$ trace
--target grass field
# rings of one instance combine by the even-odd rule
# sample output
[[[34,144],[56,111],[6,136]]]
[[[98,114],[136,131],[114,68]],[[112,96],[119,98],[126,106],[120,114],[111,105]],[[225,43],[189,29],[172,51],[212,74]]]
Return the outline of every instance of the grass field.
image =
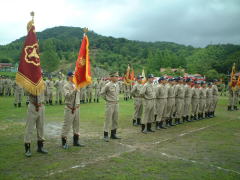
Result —
[[[32,157],[27,159],[24,155],[23,138],[26,113],[27,109],[25,105],[21,108],[13,108],[13,97],[0,97],[0,180],[15,179],[56,179],[60,180],[71,179],[87,179],[92,180],[105,179],[109,180],[146,179],[177,179],[201,180],[240,179],[240,111],[228,112],[226,109],[227,98],[220,98],[215,118],[208,119],[192,122],[162,130],[149,134],[142,134],[139,127],[134,127],[131,125],[133,110],[133,101],[126,102],[121,99],[120,106],[119,128],[118,133],[122,138],[121,140],[111,140],[108,144],[102,140],[103,133],[104,111],[104,102],[97,104],[85,104],[80,106],[80,124],[81,140],[87,147],[79,148],[70,146],[69,150],[62,149],[60,145],[60,136],[63,119],[63,106],[46,106],[45,135],[46,141],[45,146],[49,153],[48,155],[43,155],[36,152],[36,137],[34,137],[32,148]],[[70,145],[72,145],[72,138],[70,133],[69,135]]]

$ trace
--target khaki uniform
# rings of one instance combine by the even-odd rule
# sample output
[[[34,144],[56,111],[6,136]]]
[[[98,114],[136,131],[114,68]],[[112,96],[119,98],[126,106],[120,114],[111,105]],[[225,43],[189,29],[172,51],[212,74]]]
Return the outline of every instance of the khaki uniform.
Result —
[[[29,102],[27,116],[26,126],[24,140],[25,143],[31,143],[32,136],[34,128],[36,127],[37,131],[37,140],[40,141],[44,141],[44,128],[45,112],[44,99],[44,95],[42,94],[38,96],[34,96],[30,94],[29,95]]]
[[[95,102],[99,102],[101,87],[101,82],[100,81],[96,81],[94,84],[94,86],[93,86],[95,91],[94,96],[94,102],[97,101]]]
[[[135,110],[133,118],[134,120],[141,119],[142,114],[143,110],[143,104],[142,100],[143,102],[141,95],[140,97],[140,92],[143,86],[144,85],[140,84],[137,82],[133,87],[132,91],[131,89],[131,94],[134,98],[134,110]]]
[[[63,88],[63,92],[65,97],[64,117],[64,121],[62,129],[62,137],[67,137],[71,127],[72,126],[74,136],[75,135],[79,135],[79,123],[80,117],[79,113],[80,95],[80,91],[78,90],[73,90],[75,89],[75,85],[71,82],[70,81],[66,83]]]
[[[160,84],[159,84],[156,89],[155,99],[156,107],[156,112],[157,116],[156,121],[159,122],[164,120],[163,118],[167,111],[167,104],[168,90],[166,85]]]
[[[185,93],[185,89],[183,85],[178,85],[180,84],[176,85],[175,93],[176,97],[176,114],[175,118],[179,118],[178,119],[182,118],[183,114],[184,104]]]
[[[93,92],[92,94],[93,90],[93,86],[94,85],[90,84],[86,87],[87,95],[87,101],[90,102],[91,102],[93,97]]]
[[[124,99],[126,100],[130,98],[130,91],[131,87],[130,86],[132,85],[124,83],[123,85],[124,93]]]
[[[184,106],[184,111],[183,115],[186,117],[190,117],[191,115],[191,103],[193,92],[192,87],[188,86],[190,85],[185,85],[185,91]]]
[[[54,86],[56,89],[56,97],[55,102],[58,103],[58,101],[61,105],[62,101],[63,91],[64,81],[62,80],[57,80],[54,85]]]
[[[199,113],[203,115],[205,115],[206,109],[206,103],[207,89],[205,88],[201,88],[203,87],[199,88],[200,92],[199,97],[200,97],[199,102]]]
[[[213,108],[213,88],[209,88],[208,86],[206,94],[206,112],[212,112]]]
[[[200,96],[200,92],[199,88],[195,88],[194,86],[193,90],[192,103],[192,115],[196,117],[197,117],[199,109],[199,102]]]
[[[85,103],[84,102],[86,101],[87,95],[86,91],[86,87],[82,87],[84,88],[81,88],[80,94],[80,98],[81,102]]]
[[[154,122],[154,101],[155,95],[154,90],[153,83],[151,83],[147,82],[147,84],[146,82],[140,92],[140,94],[143,98],[143,105],[144,115],[141,123],[144,124],[150,123]]]
[[[14,104],[16,105],[19,104],[17,105],[21,104],[22,100],[23,92],[23,88],[18,85],[15,83],[14,82],[14,87],[13,85],[14,89],[15,93],[14,91],[15,100]]]
[[[175,86],[173,85],[166,85],[168,86],[167,90],[168,94],[167,97],[168,95],[167,100],[167,107],[166,118],[173,118],[173,115],[175,111],[174,112],[175,108]]]
[[[215,85],[212,86],[213,90],[213,113],[215,110],[217,105],[218,99],[218,93],[219,95],[218,91],[218,87]]]
[[[105,117],[106,117],[104,125],[104,132],[109,132],[110,130],[114,130],[118,128],[118,115],[119,103],[118,105],[119,97],[119,87],[117,81],[116,83],[112,82],[108,82],[103,88],[100,93],[105,101],[106,101],[106,106]]]

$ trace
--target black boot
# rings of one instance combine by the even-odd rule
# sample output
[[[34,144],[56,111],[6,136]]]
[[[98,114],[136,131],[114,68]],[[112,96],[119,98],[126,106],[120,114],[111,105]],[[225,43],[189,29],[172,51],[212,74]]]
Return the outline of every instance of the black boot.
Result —
[[[27,157],[31,157],[30,143],[25,143],[25,156]]]
[[[49,152],[43,148],[43,141],[37,141],[38,147],[37,152],[44,154],[47,154]]]
[[[197,116],[195,115],[194,114],[193,120],[197,120]]]
[[[17,105],[18,104],[14,103],[14,107],[17,107]]]
[[[208,117],[208,112],[205,112],[205,119],[209,118]]]
[[[105,142],[109,142],[108,132],[105,132],[104,130],[104,140]]]
[[[176,125],[172,123],[172,118],[170,118],[169,120],[169,124],[170,126],[174,126]]]
[[[178,118],[175,118],[175,125],[178,125]]]
[[[79,135],[78,134],[74,134],[73,139],[73,146],[83,147],[86,146],[80,143],[79,142]]]
[[[163,126],[163,121],[160,121],[159,123],[159,127],[162,129],[168,129]]]
[[[94,103],[96,101],[95,97],[94,99]]]
[[[156,121],[156,130],[160,130],[161,129],[159,125],[159,123],[160,122]]]
[[[92,100],[90,98],[89,102],[90,104]]]
[[[186,120],[187,122],[191,122],[190,117],[188,116],[186,116]]]
[[[182,118],[183,120],[183,124],[186,120],[186,117],[184,116]]]
[[[29,103],[30,102],[26,102],[27,107]]]
[[[18,103],[18,107],[21,107],[21,103]]]
[[[151,127],[152,123],[147,123],[147,131],[150,132],[155,132],[155,131],[151,129]]]
[[[154,115],[154,121],[156,121],[157,117],[157,115]]]
[[[141,123],[141,119],[139,118],[137,118],[137,125],[140,125]]]
[[[237,106],[234,106],[234,110],[238,110]]]
[[[199,112],[198,116],[198,120],[199,120],[203,119],[201,118],[201,114]]]
[[[66,137],[62,137],[62,146],[64,149],[68,149],[67,138]]]
[[[141,124],[141,132],[146,134],[147,132],[146,128],[144,127],[146,127],[145,124]]]
[[[62,105],[62,100],[59,100],[59,104]]]
[[[99,103],[99,99],[97,99],[97,103]]]
[[[137,126],[137,123],[135,119],[133,119],[133,126]]]
[[[215,111],[212,112],[213,117],[217,117],[215,115]]]
[[[181,123],[180,118],[178,118],[178,124],[182,124],[182,121]]]
[[[116,129],[113,130],[111,130],[111,134],[110,138],[113,139],[122,139],[116,135]]]

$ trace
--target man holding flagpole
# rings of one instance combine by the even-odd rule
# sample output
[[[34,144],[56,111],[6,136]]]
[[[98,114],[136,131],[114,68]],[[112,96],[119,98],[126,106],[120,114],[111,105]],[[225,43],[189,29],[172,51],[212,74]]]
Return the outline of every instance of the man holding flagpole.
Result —
[[[64,149],[68,149],[67,138],[67,136],[70,130],[71,125],[73,129],[73,145],[80,147],[85,145],[79,143],[79,122],[80,118],[79,115],[80,93],[80,88],[83,88],[88,85],[92,83],[91,72],[91,67],[89,53],[89,42],[86,33],[89,30],[86,28],[84,28],[84,33],[83,38],[76,63],[76,65],[74,75],[71,71],[67,74],[68,82],[69,83],[65,84],[63,89],[65,98],[64,120],[63,126],[62,129],[62,146]]]
[[[29,96],[29,102],[27,115],[26,128],[24,137],[25,149],[25,156],[30,157],[31,155],[31,150],[30,148],[33,131],[36,126],[37,132],[37,143],[38,147],[37,152],[45,154],[48,153],[43,147],[44,137],[44,123],[45,117],[44,96],[43,94],[45,86],[42,77],[42,72],[40,64],[39,47],[36,35],[34,23],[34,12],[31,12],[32,20],[28,23],[27,27],[28,33],[26,37],[19,64],[18,71],[16,75],[16,82],[19,86],[24,88],[28,92]]]

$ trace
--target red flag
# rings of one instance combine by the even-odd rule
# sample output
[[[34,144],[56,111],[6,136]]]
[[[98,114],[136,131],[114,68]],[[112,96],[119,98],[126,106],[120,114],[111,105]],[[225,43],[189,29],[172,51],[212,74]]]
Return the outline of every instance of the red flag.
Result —
[[[127,69],[126,73],[124,77],[124,81],[126,84],[130,83],[131,79],[130,68],[129,63]]]
[[[130,75],[130,78],[133,82],[135,79],[134,69],[132,68]]]
[[[232,67],[231,77],[230,81],[230,85],[232,88],[236,88],[234,87],[238,84],[237,83],[235,76],[236,72],[235,62]]]
[[[87,85],[92,83],[91,72],[91,67],[89,55],[89,43],[88,38],[86,34],[84,34],[84,35],[81,46],[79,52],[78,58],[76,62],[76,64],[74,76],[73,80],[77,88],[81,88],[87,86]]]
[[[37,39],[35,30],[34,21],[32,20],[28,23],[27,27],[28,33],[26,37],[19,64],[18,71],[16,75],[16,83],[30,93],[34,95],[38,95],[42,93],[44,89],[44,82],[42,78],[42,72],[40,64],[39,47]]]

